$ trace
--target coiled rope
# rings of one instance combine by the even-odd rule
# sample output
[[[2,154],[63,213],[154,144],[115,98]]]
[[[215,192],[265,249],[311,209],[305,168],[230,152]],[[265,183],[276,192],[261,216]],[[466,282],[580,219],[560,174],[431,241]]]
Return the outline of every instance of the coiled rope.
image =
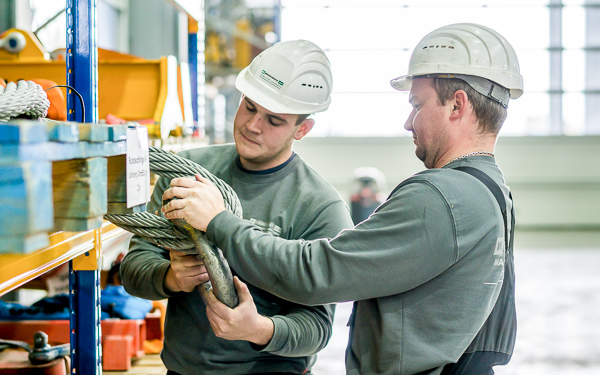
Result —
[[[149,212],[142,212],[133,214],[111,214],[105,215],[105,219],[128,231],[141,236],[159,246],[191,254],[197,254],[198,252],[188,233],[175,225],[167,219]],[[242,218],[242,209],[237,195],[229,185],[213,175],[201,166],[189,160],[157,147],[149,146],[149,157],[150,171],[165,178],[188,177],[198,174],[210,180],[220,191],[224,198],[225,208]]]
[[[45,117],[50,104],[46,94],[41,86],[32,81],[27,81],[21,80],[16,83],[12,82],[8,82],[6,87],[0,86],[0,122],[6,122],[10,119],[24,115],[30,118],[38,118]]]

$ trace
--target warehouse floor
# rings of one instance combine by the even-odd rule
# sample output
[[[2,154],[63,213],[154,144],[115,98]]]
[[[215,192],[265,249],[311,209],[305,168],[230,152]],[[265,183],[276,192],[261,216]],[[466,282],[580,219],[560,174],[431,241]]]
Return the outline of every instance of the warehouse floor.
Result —
[[[559,233],[548,233],[517,236],[515,254],[517,314],[519,327],[515,352],[509,365],[496,368],[496,375],[550,375],[554,374],[569,375],[600,375],[600,233],[583,232],[567,236]],[[352,303],[343,303],[337,309],[333,337],[328,345],[320,354],[313,371],[314,375],[344,374],[344,354],[348,337],[347,321],[352,307]]]

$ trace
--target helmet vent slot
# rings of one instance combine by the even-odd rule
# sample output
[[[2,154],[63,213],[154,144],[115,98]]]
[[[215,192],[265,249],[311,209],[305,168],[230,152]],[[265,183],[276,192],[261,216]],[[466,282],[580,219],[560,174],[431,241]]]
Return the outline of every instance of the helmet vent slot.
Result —
[[[323,89],[323,86],[318,85],[314,85],[310,84],[302,83],[301,87],[302,86],[310,87],[314,88]]]
[[[454,46],[438,45],[431,45],[429,46],[424,46],[422,49],[440,48],[445,48],[452,49],[456,48]]]

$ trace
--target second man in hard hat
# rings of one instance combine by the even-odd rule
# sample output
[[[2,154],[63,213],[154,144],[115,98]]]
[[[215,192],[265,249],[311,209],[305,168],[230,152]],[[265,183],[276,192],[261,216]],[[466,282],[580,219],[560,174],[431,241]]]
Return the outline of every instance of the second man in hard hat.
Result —
[[[299,40],[278,43],[262,52],[238,76],[234,85],[243,93],[234,121],[234,143],[185,151],[178,154],[196,162],[232,187],[240,199],[244,217],[266,233],[290,240],[308,240],[335,236],[340,230],[353,226],[348,208],[337,192],[292,150],[294,141],[302,139],[313,128],[314,120],[307,117],[311,114],[324,111],[329,107],[332,87],[330,64],[323,50],[309,41]],[[164,346],[162,358],[170,374],[237,374],[270,373],[303,374],[309,372],[315,361],[315,354],[327,344],[332,332],[332,324],[335,306],[304,306],[286,301],[258,288],[252,283],[244,284],[236,280],[240,302],[237,309],[243,316],[237,321],[224,320],[205,307],[195,287],[206,279],[206,271],[198,258],[156,247],[136,235],[121,267],[124,286],[130,294],[149,299],[168,299]],[[149,209],[156,210],[160,208],[162,192],[169,187],[169,181],[161,178],[156,186]]]
[[[347,374],[493,374],[492,366],[507,363],[513,351],[516,329],[512,243],[514,223],[512,197],[494,155],[497,136],[506,117],[509,98],[518,98],[523,90],[517,57],[512,47],[502,35],[484,26],[473,24],[453,24],[438,29],[425,36],[413,51],[407,75],[392,80],[392,87],[409,91],[409,101],[413,109],[404,125],[414,139],[416,155],[428,169],[401,182],[367,220],[333,238],[310,241],[287,241],[260,233],[249,223],[224,210],[221,194],[207,179],[197,182],[175,178],[163,198],[181,197],[162,208],[167,218],[184,218],[195,228],[206,231],[207,237],[222,249],[231,266],[248,281],[284,298],[308,305],[352,300],[356,301],[350,321],[350,337],[346,353]],[[234,311],[220,303],[211,295],[211,307],[220,311]]]

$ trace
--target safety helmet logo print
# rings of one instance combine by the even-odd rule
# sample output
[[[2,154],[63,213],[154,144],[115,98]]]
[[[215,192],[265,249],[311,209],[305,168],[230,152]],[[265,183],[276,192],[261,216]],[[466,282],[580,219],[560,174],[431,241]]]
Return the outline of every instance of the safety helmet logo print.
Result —
[[[246,96],[271,112],[285,114],[300,114],[305,115],[324,111],[330,106],[333,80],[329,61],[323,50],[313,43],[305,40],[295,40],[277,43],[262,52],[253,60],[251,64],[238,74],[235,84],[236,88]]]
[[[260,77],[261,78],[274,86],[279,89],[284,85],[284,83],[271,75],[264,70],[262,70]]]
[[[474,89],[483,95],[507,107],[509,98],[514,100],[523,94],[523,82],[516,53],[508,41],[501,35],[495,31],[485,26],[469,23],[463,23],[445,26],[435,30],[423,37],[412,53],[409,64],[408,74],[391,80],[392,87],[400,91],[407,91],[411,89],[413,77],[427,77],[456,78],[464,80]]]

